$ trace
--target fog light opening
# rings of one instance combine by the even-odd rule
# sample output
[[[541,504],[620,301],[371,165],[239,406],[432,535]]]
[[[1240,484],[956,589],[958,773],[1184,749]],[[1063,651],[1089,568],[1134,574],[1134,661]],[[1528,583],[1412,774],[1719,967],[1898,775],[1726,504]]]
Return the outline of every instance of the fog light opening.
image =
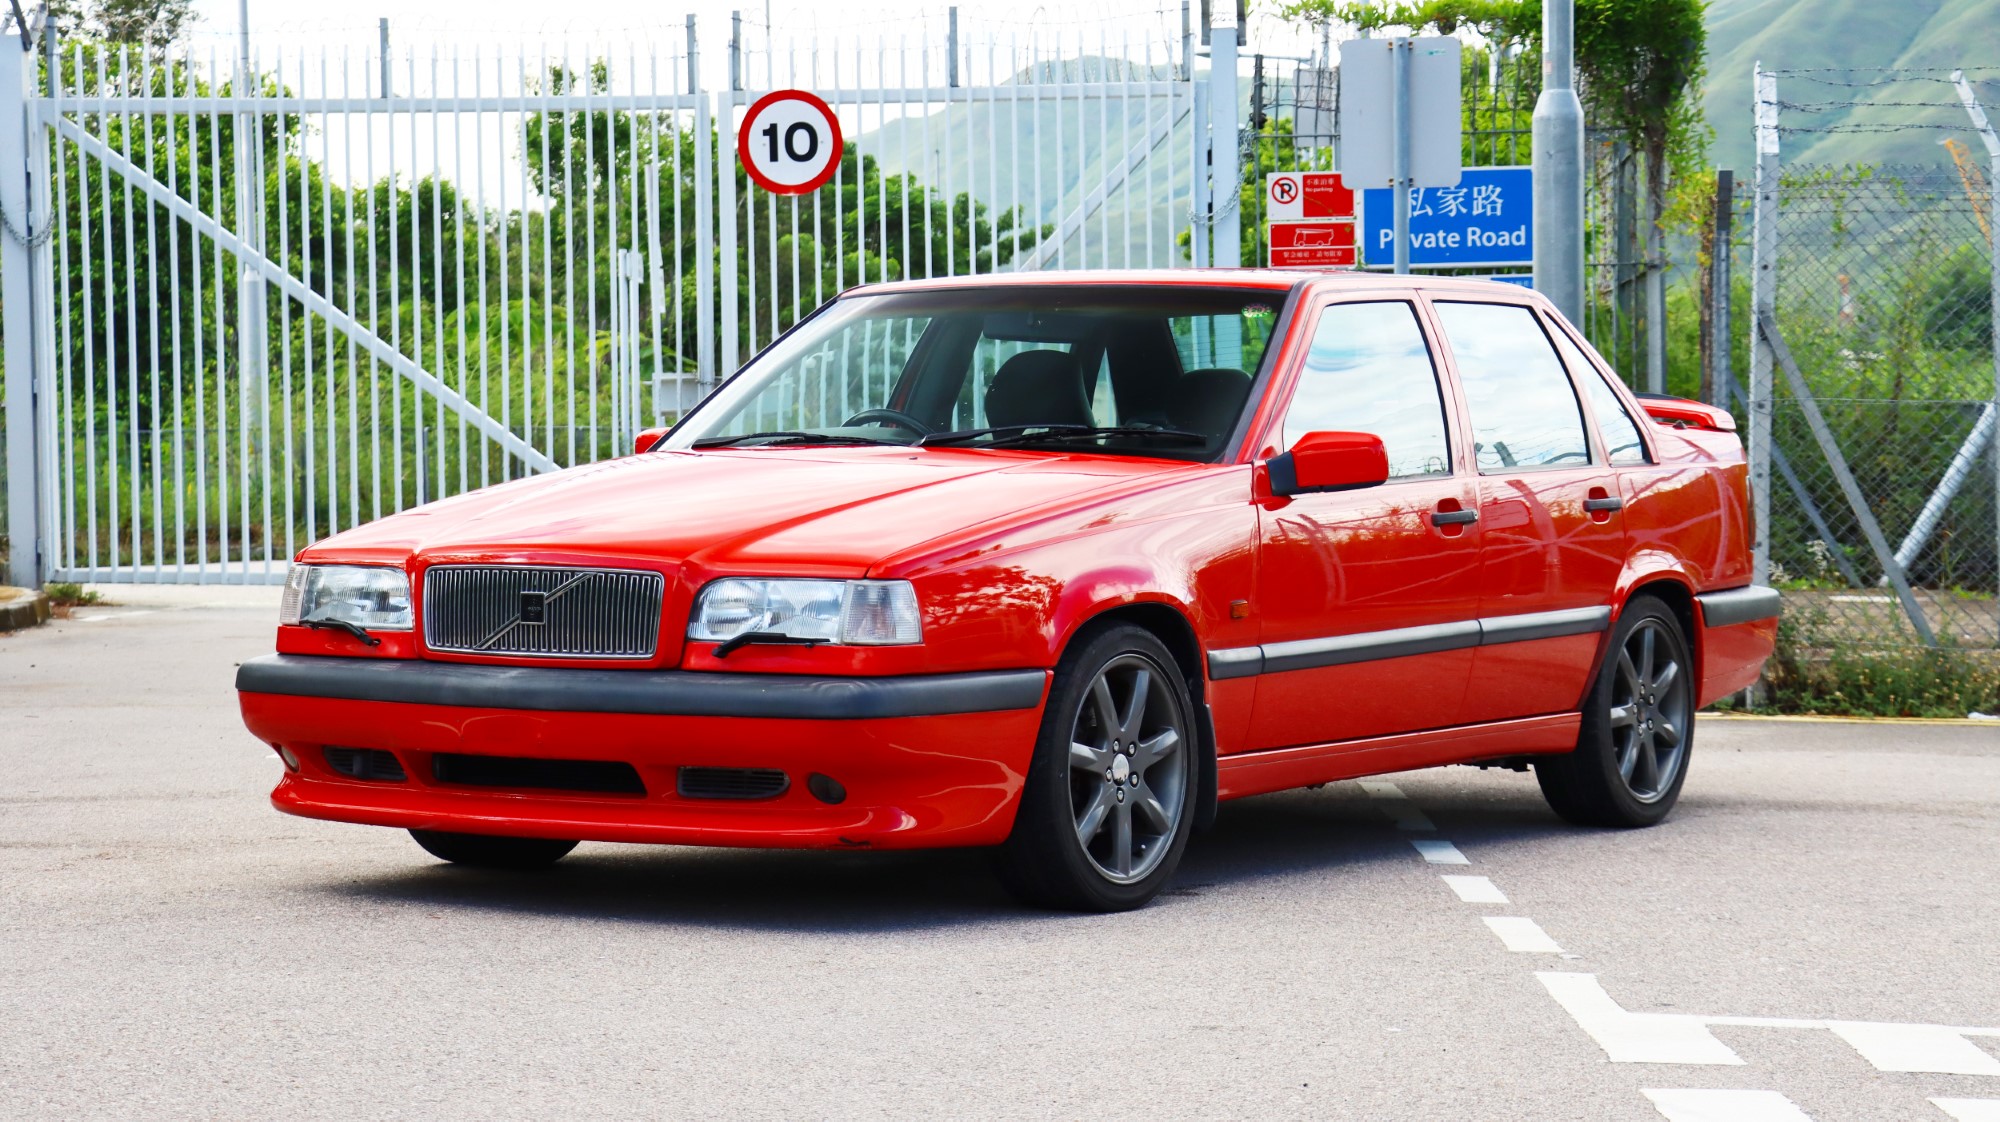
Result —
[[[300,765],[297,756],[288,748],[275,742],[272,746],[281,759],[288,771],[297,772]]]
[[[824,803],[835,805],[842,803],[847,798],[847,793],[843,785],[829,776],[818,773],[811,773],[807,780],[807,786],[810,793]]]

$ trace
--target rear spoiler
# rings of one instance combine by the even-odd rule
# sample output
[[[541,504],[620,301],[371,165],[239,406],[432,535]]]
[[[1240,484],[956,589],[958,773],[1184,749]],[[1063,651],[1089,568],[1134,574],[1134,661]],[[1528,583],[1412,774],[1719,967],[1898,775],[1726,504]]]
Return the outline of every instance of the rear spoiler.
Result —
[[[1696,401],[1659,394],[1637,393],[1640,405],[1656,422],[1680,429],[1694,428],[1708,431],[1735,432],[1737,428],[1734,418],[1728,411]]]

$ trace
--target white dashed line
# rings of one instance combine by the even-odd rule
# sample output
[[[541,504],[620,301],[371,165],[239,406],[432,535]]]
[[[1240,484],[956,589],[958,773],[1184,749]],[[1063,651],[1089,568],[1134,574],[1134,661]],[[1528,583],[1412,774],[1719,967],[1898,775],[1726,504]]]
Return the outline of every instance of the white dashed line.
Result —
[[[1828,1028],[1843,1039],[1880,1071],[2000,1076],[2000,1060],[1971,1043],[1954,1030],[1942,1026],[1834,1021],[1826,1023]]]
[[[1642,1014],[1625,1011],[1601,988],[1594,974],[1538,971],[1538,976],[1552,996],[1603,1049],[1612,1062],[1714,1065],[1741,1065],[1745,1062],[1696,1018],[1677,1014]]]
[[[1958,1122],[2000,1122],[2000,1100],[1945,1098],[1932,1097],[1929,1101]]]
[[[1463,902],[1485,904],[1507,904],[1510,900],[1488,877],[1469,875],[1446,875],[1440,877]]]
[[[1659,1113],[1671,1122],[1811,1122],[1810,1118],[1795,1104],[1779,1092],[1763,1090],[1650,1089],[1641,1091],[1650,1099]]]
[[[1502,917],[1488,916],[1483,920],[1510,952],[1527,953],[1562,953],[1562,948],[1545,933],[1533,919],[1524,917]]]
[[[1438,839],[1411,839],[1410,843],[1427,862],[1435,864],[1462,865],[1469,865],[1470,861],[1450,841]]]
[[[1382,804],[1382,810],[1395,824],[1399,830],[1410,832],[1432,832],[1436,830],[1434,823],[1421,811],[1406,801],[1387,801]]]
[[[1399,800],[1408,798],[1394,782],[1378,780],[1360,780],[1360,785],[1370,797],[1378,799],[1390,799]]]

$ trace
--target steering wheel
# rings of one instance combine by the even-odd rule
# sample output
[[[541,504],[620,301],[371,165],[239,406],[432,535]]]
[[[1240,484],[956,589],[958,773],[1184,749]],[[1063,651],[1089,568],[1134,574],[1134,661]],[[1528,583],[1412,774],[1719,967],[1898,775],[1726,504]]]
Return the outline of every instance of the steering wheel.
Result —
[[[854,415],[843,422],[842,427],[853,427],[872,422],[886,422],[891,425],[909,430],[921,437],[931,433],[932,429],[922,421],[906,413],[891,408],[870,408]]]

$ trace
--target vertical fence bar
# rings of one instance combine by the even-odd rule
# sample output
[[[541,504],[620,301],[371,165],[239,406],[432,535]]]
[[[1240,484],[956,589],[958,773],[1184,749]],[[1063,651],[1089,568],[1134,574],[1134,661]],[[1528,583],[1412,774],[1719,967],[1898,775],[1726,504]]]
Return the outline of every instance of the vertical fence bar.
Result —
[[[1757,165],[1754,184],[1752,308],[1749,327],[1751,348],[1750,417],[1750,484],[1752,493],[1753,545],[1753,582],[1768,586],[1771,574],[1770,533],[1770,491],[1775,357],[1759,326],[1765,318],[1775,318],[1778,197],[1780,170],[1776,77],[1763,71],[1759,62],[1753,70],[1753,87]]]
[[[7,236],[0,240],[0,307],[4,307],[4,342],[8,487],[9,584],[38,589],[44,580],[41,555],[36,416],[37,368],[35,349],[36,300],[34,292],[36,216],[30,207],[29,174],[48,172],[31,164],[29,143],[30,125],[27,104],[31,96],[35,57],[25,52],[19,29],[0,39],[0,167],[27,170],[28,174],[0,174],[0,206],[7,218]],[[48,229],[53,216],[41,214],[41,229]]]

